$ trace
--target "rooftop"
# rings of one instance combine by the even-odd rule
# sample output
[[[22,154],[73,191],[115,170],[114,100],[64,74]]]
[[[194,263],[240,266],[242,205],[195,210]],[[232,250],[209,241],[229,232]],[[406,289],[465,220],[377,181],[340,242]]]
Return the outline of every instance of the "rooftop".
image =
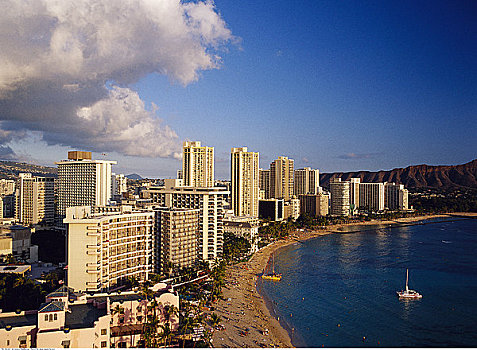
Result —
[[[70,305],[69,309],[71,312],[66,312],[65,326],[67,326],[71,329],[88,328],[94,327],[94,322],[98,320],[101,317],[107,314],[107,309],[99,309],[94,306],[90,303],[86,304]]]
[[[17,327],[28,326],[35,326],[37,322],[37,314],[30,314],[24,315],[26,314],[5,317],[1,317],[1,313],[0,316],[0,329],[4,328],[7,326]]]
[[[69,294],[73,293],[73,289],[66,286],[62,286],[53,292],[47,295],[47,298],[62,297],[68,297],[69,295]]]
[[[112,302],[131,301],[136,300],[140,300],[144,299],[143,297],[137,294],[125,294],[123,295],[115,295],[110,297],[110,301]]]
[[[40,307],[38,311],[39,312],[52,312],[63,311],[64,309],[65,303],[60,301],[54,301],[47,303],[43,303]]]

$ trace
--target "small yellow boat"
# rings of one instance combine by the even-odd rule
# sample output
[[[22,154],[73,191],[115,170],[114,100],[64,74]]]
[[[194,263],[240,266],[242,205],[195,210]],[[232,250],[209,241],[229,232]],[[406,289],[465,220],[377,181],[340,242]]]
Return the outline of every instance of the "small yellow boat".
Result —
[[[265,270],[263,273],[261,277],[263,279],[275,281],[280,281],[282,277],[282,275],[278,273],[275,272],[274,267],[274,255],[272,255],[272,272],[270,273],[265,273]]]
[[[276,281],[280,281],[283,275],[275,273],[273,274],[264,274],[260,277],[263,279],[271,280]]]

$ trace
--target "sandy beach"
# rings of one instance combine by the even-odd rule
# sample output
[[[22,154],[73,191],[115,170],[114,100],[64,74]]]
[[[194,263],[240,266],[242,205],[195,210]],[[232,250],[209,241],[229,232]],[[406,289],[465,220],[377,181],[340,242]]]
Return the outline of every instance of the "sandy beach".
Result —
[[[280,324],[276,317],[272,316],[264,300],[256,289],[256,282],[267,263],[272,253],[281,248],[298,241],[307,240],[322,235],[339,232],[349,225],[371,225],[408,224],[434,218],[445,218],[454,219],[451,215],[441,214],[443,215],[433,215],[421,216],[384,221],[373,220],[366,222],[335,225],[331,225],[321,230],[291,233],[288,238],[274,242],[255,253],[249,261],[227,267],[226,286],[223,290],[224,300],[219,300],[215,305],[215,311],[221,318],[226,330],[216,330],[213,335],[213,346],[224,348],[229,347],[238,348],[277,347],[286,348],[293,347],[289,334]],[[457,213],[463,216],[476,217],[465,213]]]

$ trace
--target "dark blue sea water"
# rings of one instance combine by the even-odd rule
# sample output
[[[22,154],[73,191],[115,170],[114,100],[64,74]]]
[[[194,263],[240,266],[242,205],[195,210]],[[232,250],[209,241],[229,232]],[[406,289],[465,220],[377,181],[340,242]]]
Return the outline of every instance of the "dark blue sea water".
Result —
[[[320,347],[477,347],[477,220],[460,220],[402,227],[378,226],[366,231],[326,235],[287,247],[277,253],[275,259],[275,268],[284,275],[280,282],[260,281],[258,287],[273,303],[273,307],[281,322],[293,330],[292,340],[295,346]],[[405,288],[406,268],[409,268],[410,278],[409,287],[421,293],[424,298],[414,301],[399,301],[395,291]]]

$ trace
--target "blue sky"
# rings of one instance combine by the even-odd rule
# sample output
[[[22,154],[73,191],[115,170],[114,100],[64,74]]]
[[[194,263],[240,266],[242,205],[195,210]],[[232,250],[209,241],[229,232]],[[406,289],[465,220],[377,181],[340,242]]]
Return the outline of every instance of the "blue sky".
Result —
[[[158,107],[156,115],[177,134],[177,141],[196,140],[215,148],[216,178],[229,178],[230,147],[248,146],[249,150],[260,152],[261,168],[268,168],[270,162],[278,156],[288,156],[295,159],[295,167],[311,166],[323,172],[389,169],[424,163],[433,165],[465,163],[477,157],[477,3],[473,1],[269,1],[244,1],[216,0],[214,5],[234,37],[216,51],[222,56],[219,69],[200,70],[197,81],[184,84],[168,76],[155,73],[145,74],[135,81],[123,85],[136,92],[150,111],[152,102]],[[119,160],[115,171],[154,177],[172,177],[181,165],[180,160],[171,158],[127,156],[109,151],[107,158]],[[64,157],[69,147],[30,138],[9,143],[17,153],[47,164]]]

